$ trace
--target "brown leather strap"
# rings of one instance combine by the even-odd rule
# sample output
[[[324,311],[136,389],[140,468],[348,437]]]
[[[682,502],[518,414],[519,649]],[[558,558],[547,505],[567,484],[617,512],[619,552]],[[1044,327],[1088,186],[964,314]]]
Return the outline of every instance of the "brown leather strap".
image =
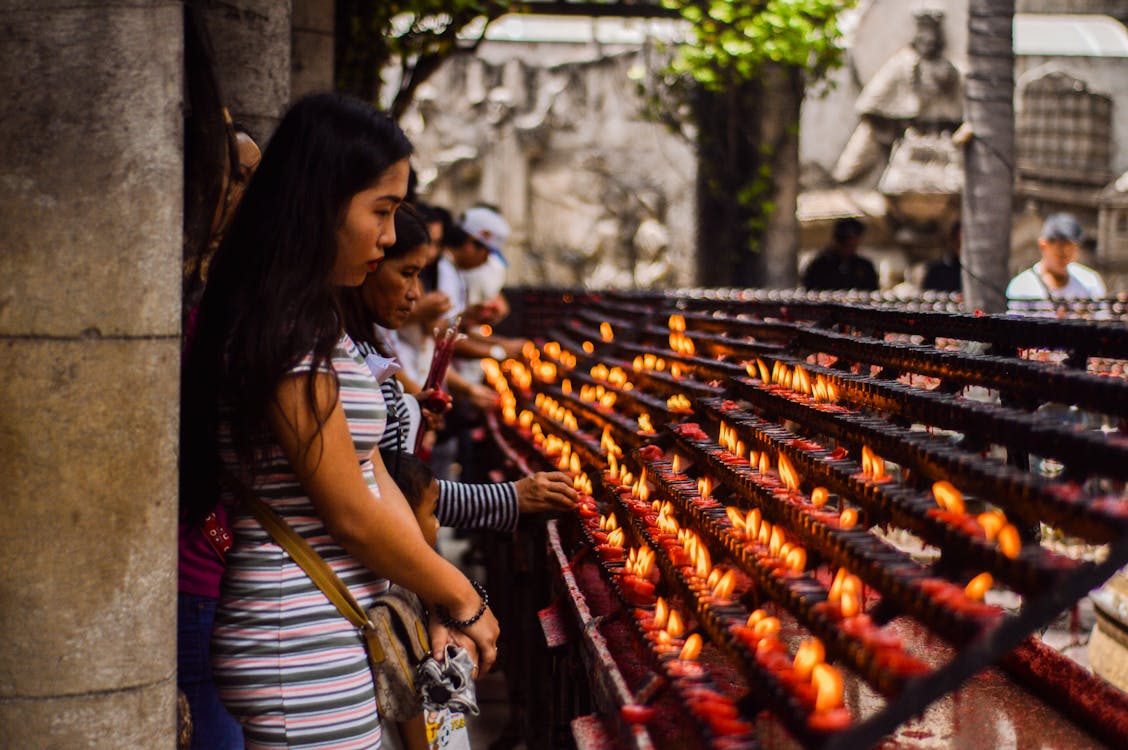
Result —
[[[344,583],[317,552],[273,509],[228,470],[221,468],[221,477],[224,482],[247,507],[270,535],[306,573],[347,620],[360,629],[367,639],[370,647],[379,650],[370,655],[377,662],[383,661],[385,657],[377,641],[367,636],[376,628],[371,620]]]

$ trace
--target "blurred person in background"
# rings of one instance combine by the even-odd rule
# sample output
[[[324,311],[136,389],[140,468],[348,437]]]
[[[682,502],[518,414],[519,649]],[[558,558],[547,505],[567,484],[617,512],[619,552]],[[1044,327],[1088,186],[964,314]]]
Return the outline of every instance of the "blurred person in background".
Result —
[[[1037,243],[1042,258],[1031,267],[1017,274],[1010,282],[1006,290],[1007,300],[1013,302],[1032,300],[1100,299],[1107,295],[1107,290],[1099,272],[1076,261],[1084,234],[1077,217],[1068,213],[1056,213],[1046,217]]]

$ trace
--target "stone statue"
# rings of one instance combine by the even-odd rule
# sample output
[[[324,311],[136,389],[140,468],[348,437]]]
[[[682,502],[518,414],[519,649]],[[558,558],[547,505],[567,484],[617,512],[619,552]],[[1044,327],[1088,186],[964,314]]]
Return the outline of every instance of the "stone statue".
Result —
[[[860,121],[834,167],[833,178],[840,183],[853,182],[866,175],[876,166],[886,164],[893,144],[910,126],[918,132],[935,133],[954,130],[962,120],[962,81],[958,69],[944,56],[943,13],[939,11],[921,11],[915,14],[916,32],[911,42],[892,56],[864,87],[855,105]]]

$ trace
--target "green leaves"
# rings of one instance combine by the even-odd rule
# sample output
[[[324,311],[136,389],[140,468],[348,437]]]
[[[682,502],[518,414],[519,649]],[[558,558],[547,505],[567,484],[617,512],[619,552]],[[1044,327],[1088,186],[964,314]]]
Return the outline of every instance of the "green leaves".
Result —
[[[677,10],[692,27],[691,41],[682,46],[673,64],[674,72],[688,74],[703,85],[715,89],[731,81],[748,80],[757,76],[761,67],[769,62],[808,70],[810,79],[817,80],[841,61],[842,50],[840,43],[842,34],[837,22],[838,13],[854,4],[851,0],[694,0],[663,0],[664,7]]]

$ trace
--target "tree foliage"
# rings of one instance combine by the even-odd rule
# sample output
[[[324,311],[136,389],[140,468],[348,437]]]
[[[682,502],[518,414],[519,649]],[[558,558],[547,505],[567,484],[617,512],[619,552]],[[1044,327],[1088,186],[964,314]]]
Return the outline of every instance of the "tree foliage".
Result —
[[[649,113],[679,132],[692,133],[698,150],[698,254],[703,260],[699,270],[704,283],[760,285],[772,279],[777,283],[794,275],[768,266],[787,256],[794,267],[793,235],[778,234],[771,240],[773,214],[780,208],[794,212],[794,203],[776,205],[782,188],[780,169],[792,180],[798,180],[797,139],[799,108],[806,87],[823,79],[842,60],[840,13],[854,4],[852,0],[661,0],[665,7],[677,11],[690,26],[685,42],[671,50],[667,68],[648,82]],[[782,114],[788,121],[782,126],[767,121]]]
[[[851,0],[763,0],[758,2],[743,0],[662,0],[665,7],[676,11],[692,26],[689,41],[679,47],[671,69],[675,75],[687,74],[706,87],[715,90],[756,78],[765,64],[772,63],[804,70],[809,81],[818,80],[840,62],[842,52],[839,13],[854,4]]]
[[[337,90],[374,102],[385,100],[383,74],[395,65],[400,71],[398,87],[391,101],[390,112],[397,118],[406,111],[418,87],[437,70],[447,58],[459,51],[472,51],[481,41],[481,36],[471,41],[460,40],[459,34],[480,18],[487,24],[505,13],[514,4],[508,0],[361,0],[337,0],[335,77]]]

